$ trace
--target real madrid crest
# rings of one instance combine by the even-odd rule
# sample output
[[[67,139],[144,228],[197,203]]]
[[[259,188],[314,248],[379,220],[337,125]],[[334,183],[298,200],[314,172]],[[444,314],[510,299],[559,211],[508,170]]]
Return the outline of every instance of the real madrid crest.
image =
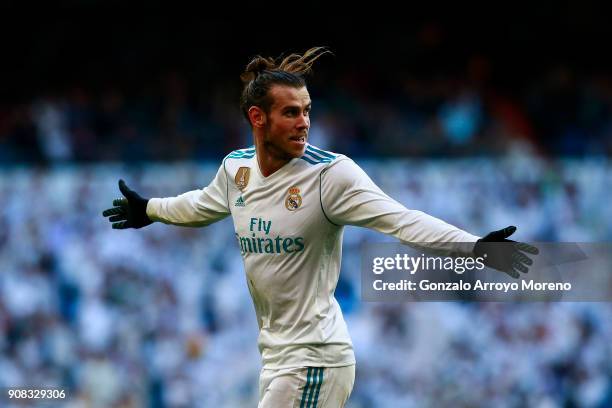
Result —
[[[288,189],[288,196],[285,201],[286,208],[290,211],[294,211],[298,209],[302,203],[302,198],[300,194],[300,190],[296,185]]]
[[[248,167],[240,167],[237,172],[235,176],[235,181],[237,188],[241,191],[245,189],[248,184],[250,176],[250,168]]]

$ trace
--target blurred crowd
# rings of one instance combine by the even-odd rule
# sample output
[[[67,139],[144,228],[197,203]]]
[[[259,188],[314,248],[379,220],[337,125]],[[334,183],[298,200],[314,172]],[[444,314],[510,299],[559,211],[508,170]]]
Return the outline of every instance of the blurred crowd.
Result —
[[[218,161],[134,165],[110,164],[67,165],[48,168],[15,166],[0,173],[0,322],[0,387],[45,385],[65,388],[68,398],[57,407],[256,407],[260,360],[256,344],[257,326],[230,218],[200,230],[155,224],[142,230],[113,231],[101,213],[119,193],[115,182],[120,176],[144,196],[169,196],[205,186],[217,170]],[[368,303],[360,301],[360,247],[363,242],[382,241],[388,238],[365,229],[347,228],[341,277],[336,294],[347,319],[358,361],[355,388],[348,407],[577,407],[601,408],[612,406],[612,306],[608,303]],[[610,241],[612,237],[612,208],[603,204],[612,185],[612,168],[606,160],[548,160],[521,154],[500,160],[357,160],[384,191],[410,208],[422,210],[479,235],[510,224],[518,225],[517,239],[529,241]],[[71,139],[67,138],[66,151],[70,153]]]
[[[465,72],[442,76],[392,72],[387,78],[381,74],[354,71],[329,79],[325,72],[313,78],[311,90],[313,101],[311,141],[322,148],[342,152],[354,157],[443,157],[500,155],[516,150],[528,150],[544,156],[612,155],[612,78],[608,75],[582,75],[566,65],[551,66],[540,75],[522,81],[513,87],[498,85],[489,78],[495,73],[488,58],[473,55],[466,63]],[[0,163],[57,163],[113,160],[144,161],[218,159],[236,147],[251,144],[250,131],[238,108],[240,85],[237,72],[231,77],[225,76],[204,85],[189,75],[177,71],[160,75],[155,83],[129,88],[107,84],[97,87],[75,86],[39,93],[32,99],[0,106]]]
[[[113,12],[96,24],[92,19],[27,15],[24,21],[9,16],[3,25],[8,40],[3,50],[3,91],[0,100],[0,387],[56,387],[66,390],[67,400],[44,405],[63,407],[203,407],[232,408],[257,406],[260,357],[257,348],[257,324],[230,218],[200,230],[155,224],[141,230],[114,231],[101,214],[119,194],[116,182],[120,177],[143,196],[171,196],[207,185],[226,153],[253,144],[251,132],[238,107],[241,88],[239,76],[253,50],[253,21],[207,21],[198,13],[171,21],[167,15],[133,17]],[[612,78],[604,59],[609,21],[592,2],[574,0],[558,7],[535,3],[524,9],[509,8],[488,19],[475,18],[463,4],[456,14],[445,7],[448,17],[424,21],[409,12],[398,25],[384,19],[384,24],[318,15],[313,30],[293,30],[290,35],[279,35],[277,24],[259,24],[257,30],[264,56],[331,42],[334,56],[324,56],[308,83],[313,103],[309,143],[354,158],[383,190],[406,206],[432,214],[479,236],[510,224],[519,227],[514,239],[527,241],[612,242],[612,206],[607,205],[612,187]],[[368,230],[347,227],[337,296],[347,321],[357,356],[356,383],[348,407],[471,407],[600,408],[612,406],[612,305],[608,302],[523,302],[369,303],[360,301],[362,243],[393,240]],[[24,406],[1,398],[0,406]]]

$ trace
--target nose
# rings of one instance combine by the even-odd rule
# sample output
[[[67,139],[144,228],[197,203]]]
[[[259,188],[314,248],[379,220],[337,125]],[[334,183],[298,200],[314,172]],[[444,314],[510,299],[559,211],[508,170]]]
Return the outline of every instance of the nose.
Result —
[[[310,119],[308,115],[304,114],[302,114],[301,116],[300,114],[298,121],[296,125],[297,128],[301,130],[307,130],[310,126]]]

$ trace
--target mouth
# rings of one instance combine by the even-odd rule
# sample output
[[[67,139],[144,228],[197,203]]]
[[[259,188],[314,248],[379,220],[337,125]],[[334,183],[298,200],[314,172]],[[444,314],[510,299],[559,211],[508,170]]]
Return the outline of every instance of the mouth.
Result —
[[[291,141],[291,142],[299,145],[304,145],[306,141],[306,136],[293,136],[288,139]]]

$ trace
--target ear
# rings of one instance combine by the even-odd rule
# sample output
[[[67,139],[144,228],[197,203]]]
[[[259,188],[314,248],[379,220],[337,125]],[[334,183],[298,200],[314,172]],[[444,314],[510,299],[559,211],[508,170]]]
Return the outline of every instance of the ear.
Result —
[[[266,123],[266,115],[264,111],[260,107],[256,106],[251,106],[248,111],[248,114],[251,125],[255,128],[263,128]]]

